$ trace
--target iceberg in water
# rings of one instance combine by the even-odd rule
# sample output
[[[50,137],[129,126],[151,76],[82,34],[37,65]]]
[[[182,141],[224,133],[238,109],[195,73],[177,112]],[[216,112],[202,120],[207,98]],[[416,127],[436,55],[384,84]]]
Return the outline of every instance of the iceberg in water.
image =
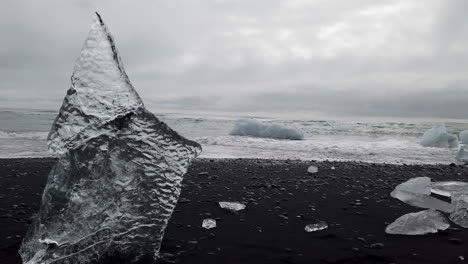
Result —
[[[190,163],[201,151],[200,144],[183,138],[145,109],[142,101],[131,84],[126,74],[112,37],[100,16],[96,13],[93,23],[71,77],[71,84],[59,113],[52,126],[48,139],[49,149],[61,156],[49,175],[42,199],[40,210],[25,236],[19,252],[25,263],[97,263],[116,254],[126,263],[132,263],[143,259],[156,260],[164,232],[179,197],[182,179]]]
[[[303,132],[299,129],[295,127],[286,127],[280,124],[274,123],[263,123],[257,120],[253,119],[241,119],[236,122],[234,127],[230,133],[230,135],[245,136],[259,137],[268,138],[283,139],[298,140],[303,140],[304,136]]]
[[[414,235],[422,235],[430,233],[436,233],[440,230],[445,230],[451,226],[445,216],[440,212],[432,210],[425,210],[419,212],[406,214],[398,218],[394,222],[387,226],[385,232],[389,234]]]
[[[467,144],[468,146],[468,130],[463,130],[465,131],[460,132],[459,137],[461,142],[462,140],[463,144]]]
[[[452,134],[448,133],[444,124],[438,124],[433,127],[425,132],[422,137],[420,143],[422,146],[427,147],[453,148],[455,148],[459,145],[457,136]]]

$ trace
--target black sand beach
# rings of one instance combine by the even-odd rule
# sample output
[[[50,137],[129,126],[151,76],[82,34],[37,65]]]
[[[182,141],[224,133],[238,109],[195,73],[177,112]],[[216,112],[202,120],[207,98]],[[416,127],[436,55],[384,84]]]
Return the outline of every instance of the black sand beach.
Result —
[[[407,236],[385,235],[385,226],[403,214],[422,210],[407,205],[390,197],[390,193],[396,185],[412,177],[427,176],[437,180],[457,180],[468,181],[468,167],[442,164],[438,166],[369,164],[349,162],[315,162],[256,160],[214,160],[200,159],[195,161],[185,178],[181,197],[168,227],[161,251],[162,257],[158,263],[389,263],[465,263],[464,258],[468,258],[468,230],[459,228],[454,225],[449,230],[425,236]],[[47,175],[54,163],[54,159],[2,159],[0,163],[0,263],[10,264],[21,263],[17,250],[30,222],[31,215],[37,212]],[[237,213],[227,212],[218,207],[218,201],[238,201],[247,204],[247,208]],[[329,229],[311,233],[304,232],[304,226],[319,220],[327,221]],[[218,228],[208,230],[201,228],[203,218],[217,218]],[[319,172],[313,175],[306,173],[309,165],[319,166]]]

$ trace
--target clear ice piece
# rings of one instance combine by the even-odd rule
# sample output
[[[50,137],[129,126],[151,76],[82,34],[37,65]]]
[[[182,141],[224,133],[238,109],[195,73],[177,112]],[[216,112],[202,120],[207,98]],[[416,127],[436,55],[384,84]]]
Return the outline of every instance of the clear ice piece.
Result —
[[[328,229],[328,224],[324,221],[320,221],[318,222],[313,224],[309,224],[305,226],[305,231],[308,232],[314,232],[326,229],[327,227]]]
[[[456,156],[456,159],[461,162],[467,164],[468,164],[468,146],[466,145],[460,148]]]
[[[456,148],[459,144],[457,135],[449,134],[446,129],[445,124],[437,124],[430,129],[426,131],[423,135],[421,139],[420,144],[425,147],[430,147],[451,148]]]
[[[48,177],[38,215],[34,219],[24,239],[19,252],[24,262],[29,264],[70,263],[98,263],[118,254],[122,263],[131,263],[144,259],[155,260],[159,255],[159,250],[165,229],[179,197],[182,179],[190,163],[201,151],[200,145],[182,137],[144,108],[143,104],[126,75],[112,37],[100,16],[96,13],[89,35],[86,40],[72,75],[71,84],[59,113],[52,126],[48,139],[50,150],[61,155]]]
[[[430,185],[431,189],[431,193],[434,193],[443,196],[448,197],[452,197],[452,195],[460,193],[468,193],[468,183],[466,182],[454,181],[442,181],[440,182],[435,182]]]
[[[468,190],[464,190],[466,191],[463,193],[456,193],[452,195],[452,203],[454,207],[454,208],[453,212],[449,215],[449,219],[459,226],[466,228],[468,228]]]
[[[399,185],[392,191],[391,196],[397,199],[410,205],[422,208],[438,210],[449,213],[453,210],[453,205],[447,202],[438,199],[434,197],[430,196],[431,192],[431,182],[430,178],[426,177],[416,177],[418,178],[413,178]]]
[[[215,219],[204,219],[202,223],[202,227],[206,229],[216,228],[215,227],[217,226],[216,221]]]
[[[219,206],[223,209],[224,209],[235,212],[242,210],[244,210],[246,207],[247,206],[243,204],[238,202],[219,202]]]
[[[398,218],[394,222],[387,226],[385,232],[389,234],[414,235],[422,235],[430,233],[436,233],[440,230],[444,230],[450,227],[449,223],[445,216],[440,212],[432,210],[426,210],[418,212],[406,214]]]
[[[463,143],[463,144],[467,144],[468,146],[468,130],[463,130],[465,131],[461,131],[459,135],[460,141],[464,142]]]
[[[318,167],[314,166],[309,166],[307,170],[308,173],[313,174],[318,172]]]

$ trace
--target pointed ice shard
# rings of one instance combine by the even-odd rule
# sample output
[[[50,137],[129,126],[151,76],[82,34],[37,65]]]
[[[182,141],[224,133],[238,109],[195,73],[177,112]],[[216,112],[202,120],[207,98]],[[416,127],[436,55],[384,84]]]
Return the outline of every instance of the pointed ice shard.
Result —
[[[436,198],[431,196],[431,182],[430,178],[426,177],[416,177],[418,178],[413,178],[397,186],[393,192],[392,190],[391,196],[404,202],[410,205],[423,208],[438,210],[449,213],[453,210],[453,206],[449,203]]]
[[[385,232],[389,234],[414,235],[422,235],[430,233],[436,233],[440,230],[444,230],[450,227],[449,223],[445,216],[441,212],[430,210],[425,210],[416,213],[412,213],[406,214],[398,218],[394,222],[387,226]]]
[[[121,263],[132,263],[144,258],[153,261],[158,257],[163,234],[180,194],[182,179],[190,163],[202,150],[199,144],[181,137],[144,108],[143,104],[126,75],[112,37],[97,13],[74,70],[71,84],[59,113],[52,126],[48,141],[51,151],[61,154],[57,163],[50,173],[42,198],[40,211],[28,230],[20,249],[20,254],[24,262],[29,264],[44,263],[98,263],[115,254],[121,257]]]

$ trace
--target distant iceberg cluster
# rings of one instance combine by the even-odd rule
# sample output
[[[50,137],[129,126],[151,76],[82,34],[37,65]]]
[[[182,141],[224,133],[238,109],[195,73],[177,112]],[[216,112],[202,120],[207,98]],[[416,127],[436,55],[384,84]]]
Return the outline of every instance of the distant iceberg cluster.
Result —
[[[304,139],[304,135],[302,131],[298,128],[294,127],[286,127],[283,125],[276,123],[263,123],[257,120],[253,119],[241,119],[236,122],[234,127],[230,133],[230,135],[245,136],[259,137],[266,138],[285,139],[294,140],[300,140]]]

